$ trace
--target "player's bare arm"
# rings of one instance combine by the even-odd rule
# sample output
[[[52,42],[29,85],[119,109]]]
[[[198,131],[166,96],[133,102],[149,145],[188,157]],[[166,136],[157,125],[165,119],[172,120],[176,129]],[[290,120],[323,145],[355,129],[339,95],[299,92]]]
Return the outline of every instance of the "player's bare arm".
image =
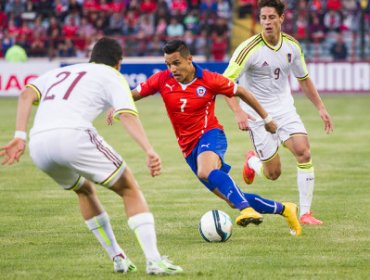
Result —
[[[302,90],[309,100],[312,102],[319,112],[321,118],[324,123],[324,129],[328,134],[332,132],[333,130],[333,123],[331,117],[327,111],[325,106],[319,95],[319,94],[315,86],[310,78],[308,77],[307,79],[303,80],[299,80],[299,84]]]
[[[34,89],[30,88],[25,88],[22,92],[19,97],[17,112],[16,125],[16,132],[14,138],[6,146],[0,147],[0,157],[4,157],[2,164],[12,164],[19,161],[25,150],[26,146],[26,135],[28,121],[32,110],[32,103],[38,100],[38,96]]]
[[[145,132],[140,119],[136,116],[130,113],[121,113],[120,118],[121,122],[129,134],[139,145],[143,149],[146,154],[147,158],[147,165],[150,171],[152,177],[160,175],[161,167],[161,161],[159,155],[155,152],[148,139]]]
[[[238,86],[235,95],[240,97],[240,98],[254,109],[264,121],[265,123],[265,129],[271,133],[275,133],[277,129],[277,125],[275,122],[268,114],[258,101],[253,95],[253,94],[244,88],[240,86]]]
[[[256,119],[252,116],[246,113],[240,106],[238,101],[236,97],[230,97],[224,96],[225,100],[229,107],[234,113],[237,124],[239,128],[239,129],[244,131],[249,130],[248,119],[254,120]]]
[[[143,98],[143,96],[141,96],[139,92],[135,89],[131,91],[134,101],[137,101]]]

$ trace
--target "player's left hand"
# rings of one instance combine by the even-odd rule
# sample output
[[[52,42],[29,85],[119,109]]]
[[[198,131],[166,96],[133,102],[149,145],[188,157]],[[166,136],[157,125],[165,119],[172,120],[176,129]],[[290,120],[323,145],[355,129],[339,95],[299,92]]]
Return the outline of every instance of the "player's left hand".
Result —
[[[19,138],[15,138],[9,142],[7,146],[0,147],[0,157],[4,157],[4,160],[2,161],[2,165],[8,164],[11,165],[15,162],[18,162],[25,151],[26,145],[25,141]]]
[[[152,178],[161,174],[161,160],[158,154],[153,150],[147,153],[147,165],[150,171]]]
[[[266,131],[267,131],[273,134],[276,133],[277,127],[277,125],[275,121],[273,120],[271,120],[271,121],[265,124],[265,127]]]
[[[237,110],[239,111],[235,112],[235,118],[237,123],[240,130],[244,131],[248,131],[249,129],[249,120],[253,120],[254,122],[255,118],[254,117],[248,114],[243,110]]]
[[[327,111],[325,110],[327,109],[323,109],[319,111],[321,119],[323,120],[324,124],[324,129],[327,134],[331,134],[329,133],[333,132],[333,123],[331,117]]]

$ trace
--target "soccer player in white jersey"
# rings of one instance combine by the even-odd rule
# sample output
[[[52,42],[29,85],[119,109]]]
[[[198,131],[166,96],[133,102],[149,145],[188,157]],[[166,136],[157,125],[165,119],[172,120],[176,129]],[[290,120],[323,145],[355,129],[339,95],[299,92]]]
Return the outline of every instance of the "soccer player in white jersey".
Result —
[[[249,114],[257,120],[249,122],[250,135],[254,146],[255,151],[249,151],[243,171],[243,177],[247,184],[252,184],[256,173],[271,180],[275,180],[281,175],[281,164],[278,149],[281,144],[288,148],[295,157],[297,162],[297,178],[300,206],[300,223],[305,224],[323,224],[320,220],[313,217],[311,210],[315,176],[310,151],[310,147],[307,132],[302,121],[296,111],[288,80],[291,72],[296,77],[303,92],[317,109],[323,122],[326,133],[332,132],[333,128],[332,120],[313,83],[308,74],[303,53],[300,44],[291,36],[282,32],[281,27],[284,20],[284,13],[285,5],[279,0],[261,0],[259,4],[262,32],[241,43],[235,51],[223,75],[233,80],[239,79],[239,83],[251,91],[269,114],[278,124],[277,134],[270,134],[263,129],[263,124],[269,121],[261,119],[252,108],[242,101],[238,104],[235,99],[226,99],[229,105],[234,112],[240,129],[246,129],[244,124]]]
[[[138,269],[126,255],[117,242],[111,226],[109,218],[96,194],[94,182],[106,187],[122,197],[129,226],[136,234],[147,261],[147,274],[171,274],[182,272],[182,268],[173,264],[167,259],[161,256],[158,250],[153,216],[132,173],[120,155],[97,133],[92,123],[97,116],[110,107],[114,108],[114,117],[120,120],[127,132],[145,152],[149,169],[152,176],[160,175],[161,161],[148,140],[137,113],[128,84],[119,71],[122,58],[122,48],[118,42],[110,38],[102,38],[94,46],[89,63],[77,64],[53,70],[41,76],[26,86],[20,95],[18,105],[15,137],[5,146],[0,148],[0,156],[4,157],[3,164],[12,164],[18,161],[25,150],[27,124],[30,116],[32,104],[39,104],[30,136],[30,155],[36,166],[52,178],[65,190],[72,190],[77,194],[81,213],[89,228],[112,259],[115,272],[132,272]]]

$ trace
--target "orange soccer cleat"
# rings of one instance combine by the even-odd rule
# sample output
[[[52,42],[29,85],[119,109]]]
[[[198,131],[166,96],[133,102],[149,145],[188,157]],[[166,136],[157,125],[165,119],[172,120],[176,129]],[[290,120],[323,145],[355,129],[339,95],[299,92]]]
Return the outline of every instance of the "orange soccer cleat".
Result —
[[[310,211],[300,217],[300,222],[301,224],[314,225],[319,225],[323,224],[323,222],[319,220],[312,216],[312,212]]]
[[[256,175],[254,170],[248,166],[248,161],[252,156],[256,156],[256,154],[254,150],[250,150],[246,155],[246,159],[242,172],[243,178],[246,184],[252,184],[254,180],[255,176]]]

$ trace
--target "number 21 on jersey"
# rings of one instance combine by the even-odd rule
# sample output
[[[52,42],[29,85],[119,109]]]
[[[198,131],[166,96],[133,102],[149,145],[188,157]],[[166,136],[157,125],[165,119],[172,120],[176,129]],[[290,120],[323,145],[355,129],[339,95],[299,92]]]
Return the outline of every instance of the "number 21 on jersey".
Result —
[[[52,84],[47,90],[45,94],[44,101],[48,100],[52,100],[56,97],[55,96],[54,94],[49,95],[50,90],[56,86],[62,83],[64,87],[66,87],[63,97],[64,100],[67,100],[76,85],[80,80],[86,73],[85,71],[81,72],[78,72],[76,78],[75,76],[71,82],[68,80],[67,82],[63,83],[71,74],[71,72],[66,71],[62,72],[61,72],[56,75],[57,81]],[[68,88],[65,84],[68,82],[70,82]]]

